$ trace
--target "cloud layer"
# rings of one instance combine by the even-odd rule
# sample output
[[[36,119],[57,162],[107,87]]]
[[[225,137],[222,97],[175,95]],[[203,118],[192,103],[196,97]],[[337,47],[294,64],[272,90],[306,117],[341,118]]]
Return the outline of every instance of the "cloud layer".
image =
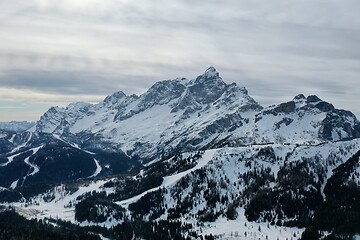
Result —
[[[288,100],[298,93],[315,94],[339,107],[348,109],[360,115],[360,97],[356,88],[360,74],[360,17],[358,13],[360,2],[356,0],[339,1],[335,0],[310,0],[296,1],[276,0],[269,2],[258,0],[201,1],[197,0],[152,1],[148,0],[131,1],[127,0],[75,0],[54,1],[46,0],[13,1],[0,3],[0,102],[19,106],[24,102],[30,104],[26,109],[45,109],[53,105],[64,105],[75,100],[96,102],[117,90],[140,94],[158,80],[180,77],[193,78],[200,74],[209,66],[215,66],[226,82],[234,82],[247,87],[254,98],[264,105]],[[36,120],[40,115],[26,113],[14,110],[13,119],[23,119]],[[0,120],[10,120],[5,107],[0,112]]]

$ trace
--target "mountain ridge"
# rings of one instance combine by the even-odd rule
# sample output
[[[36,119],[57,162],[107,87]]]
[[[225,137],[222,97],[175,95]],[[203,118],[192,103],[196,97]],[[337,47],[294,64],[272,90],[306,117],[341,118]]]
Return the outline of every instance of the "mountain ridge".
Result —
[[[297,238],[308,227],[315,226],[319,230],[333,232],[343,228],[352,233],[357,226],[350,228],[340,222],[329,220],[327,212],[334,214],[331,206],[349,206],[342,209],[341,216],[351,215],[355,220],[360,211],[350,212],[346,209],[356,209],[357,202],[352,201],[360,190],[360,122],[350,111],[337,109],[331,104],[314,95],[305,96],[300,93],[289,101],[264,107],[257,103],[249,94],[245,87],[225,83],[215,68],[211,67],[202,74],[191,80],[180,78],[157,82],[140,96],[116,92],[97,104],[73,103],[64,108],[51,107],[30,131],[18,133],[4,131],[0,141],[0,202],[5,202],[39,219],[58,218],[87,226],[104,226],[110,231],[131,229],[127,236],[146,237],[135,225],[150,226],[149,232],[154,232],[160,222],[181,224],[175,231],[193,239],[210,238],[211,234],[221,237],[226,231],[229,240],[233,235],[225,225],[229,224],[242,231],[237,233],[242,238],[258,235],[260,239],[279,236],[283,239]]]
[[[127,124],[127,119],[139,116],[144,115],[152,109],[155,111],[166,111],[163,117],[170,119],[170,123],[181,125],[185,128],[190,128],[184,122],[192,116],[204,113],[209,115],[211,110],[214,106],[219,109],[224,105],[224,102],[229,105],[223,114],[233,114],[239,106],[245,111],[262,108],[259,104],[249,96],[245,88],[240,88],[233,84],[227,84],[219,77],[219,73],[214,68],[210,67],[204,74],[199,76],[194,80],[180,79],[160,81],[156,83],[143,94],[139,96],[133,95],[127,96],[122,92],[117,92],[110,96],[106,97],[104,101],[94,105],[82,104],[71,104],[65,108],[52,108],[43,115],[36,126],[36,132],[43,132],[60,134],[67,133],[77,134],[81,132],[89,132],[92,134],[97,134],[104,139],[117,138],[118,142],[123,140],[116,133],[122,126]],[[170,131],[165,125],[172,125],[165,122],[158,130],[163,131],[163,135]],[[96,123],[88,128],[83,127],[90,124],[85,122],[85,118]],[[218,112],[216,117],[219,121],[221,112]],[[96,112],[101,112],[101,116],[96,116]],[[109,129],[112,124],[115,128]],[[77,122],[83,122],[78,125]],[[123,151],[126,152],[126,146]]]
[[[64,109],[56,108],[58,115],[52,118],[48,116],[55,112],[52,108],[42,116],[36,127],[38,132],[44,132],[61,134],[64,130],[75,134],[84,131],[90,130],[91,133],[101,132],[101,127],[102,121],[109,125],[113,122],[115,126],[117,122],[123,121],[156,106],[168,105],[171,109],[171,113],[180,113],[179,111],[183,110],[181,117],[178,117],[177,124],[195,114],[201,115],[205,108],[211,108],[211,105],[217,105],[218,108],[228,105],[232,105],[222,114],[229,114],[233,115],[236,111],[230,111],[237,108],[238,112],[249,112],[249,110],[259,111],[258,117],[254,123],[258,122],[261,116],[272,114],[288,113],[289,114],[295,111],[301,111],[304,115],[308,109],[314,111],[314,107],[320,110],[315,114],[320,115],[325,112],[330,114],[323,114],[323,118],[328,117],[326,126],[322,127],[326,130],[323,136],[314,136],[320,138],[338,140],[346,138],[360,137],[359,129],[360,129],[358,121],[354,115],[349,112],[335,109],[332,104],[323,101],[316,96],[311,95],[306,98],[301,94],[297,95],[291,102],[279,104],[275,110],[270,107],[264,108],[248,95],[246,88],[242,87],[238,87],[235,83],[227,84],[224,82],[215,68],[209,67],[204,73],[193,80],[189,80],[182,78],[178,78],[174,80],[165,80],[156,83],[143,94],[139,96],[133,95],[127,96],[122,92],[117,92],[110,96],[106,97],[104,101],[94,105],[82,104],[77,108],[69,108],[78,104],[71,104]],[[103,107],[107,108],[104,114],[109,115],[95,122],[99,127],[90,129],[80,128],[76,129],[73,125],[77,123],[77,118],[83,118],[87,116],[76,117],[77,111],[79,114],[94,115],[96,111],[103,111]],[[332,136],[330,123],[336,118],[340,119],[336,124],[344,120],[349,119],[348,124],[343,124],[340,128],[346,129],[345,133]],[[61,116],[64,111],[63,115],[76,115],[71,120],[65,116]],[[46,122],[53,122],[56,126],[46,126]],[[281,126],[281,118],[277,124]],[[290,124],[288,119],[283,120]],[[113,137],[107,134],[107,138]],[[313,103],[317,103],[316,107]]]
[[[12,157],[11,149],[34,149],[41,145],[45,146],[60,140],[69,145],[76,152],[79,148],[83,153],[83,158],[88,159],[88,165],[94,167],[98,160],[91,160],[94,156],[86,156],[91,152],[99,155],[103,173],[118,169],[113,173],[132,171],[134,167],[153,161],[157,161],[178,153],[216,148],[227,146],[232,147],[247,146],[261,144],[310,144],[315,145],[330,141],[349,140],[360,137],[360,124],[355,115],[348,111],[336,109],[333,105],[322,100],[313,94],[306,97],[302,94],[297,95],[290,101],[270,106],[264,108],[251,97],[245,87],[239,87],[236,83],[226,84],[214,67],[209,67],[203,74],[191,80],[184,78],[177,78],[173,80],[164,80],[156,83],[140,96],[134,95],[127,95],[121,91],[113,93],[97,104],[79,102],[71,103],[65,108],[51,107],[30,130],[31,134],[29,138],[25,134],[19,135],[9,133],[3,134],[2,144],[6,158]],[[102,157],[110,154],[114,159],[110,162]],[[24,172],[28,164],[23,164]],[[116,158],[121,159],[119,164]]]

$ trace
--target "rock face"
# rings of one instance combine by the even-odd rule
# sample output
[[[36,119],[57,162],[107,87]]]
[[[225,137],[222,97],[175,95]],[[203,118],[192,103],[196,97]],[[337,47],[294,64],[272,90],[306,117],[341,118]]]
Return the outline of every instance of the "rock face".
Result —
[[[358,121],[356,121],[356,117],[351,112],[344,110],[332,109],[327,111],[326,118],[322,122],[321,128],[319,134],[323,139],[330,140],[338,140],[358,138],[360,137],[360,125]]]
[[[273,109],[277,112],[280,113],[291,113],[295,111],[295,108],[296,106],[294,101],[290,101],[290,102],[280,104],[277,108]]]

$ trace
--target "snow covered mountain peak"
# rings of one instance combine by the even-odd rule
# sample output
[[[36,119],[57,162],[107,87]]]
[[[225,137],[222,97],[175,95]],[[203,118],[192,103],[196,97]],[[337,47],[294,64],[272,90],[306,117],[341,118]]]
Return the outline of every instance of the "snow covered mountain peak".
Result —
[[[309,95],[306,99],[307,102],[309,103],[313,103],[317,102],[322,101],[318,96],[314,95]]]
[[[219,72],[213,67],[209,67],[203,74],[198,76],[195,80],[194,84],[225,84],[225,83],[220,76]]]
[[[295,96],[293,100],[296,101],[306,100],[306,98],[303,94],[299,94]]]
[[[160,105],[168,103],[174,99],[178,98],[182,95],[186,88],[185,84],[184,86],[184,81],[178,80],[180,79],[177,79],[173,80],[165,80],[155,83],[147,92],[140,96],[140,100],[139,107],[145,109],[146,109],[155,105],[158,104]]]
[[[215,101],[225,92],[227,85],[222,79],[219,74],[214,67],[211,67],[206,70],[204,74],[200,75],[194,80],[190,81],[186,86],[186,90],[182,98],[183,100],[179,102],[180,108],[184,108],[184,106],[189,104],[193,105],[204,104],[208,104]]]
[[[360,137],[360,123],[351,112],[335,108],[332,104],[322,100],[318,97],[314,95],[310,95],[305,97],[302,93],[294,97],[292,101],[270,106],[264,109],[256,115],[255,122],[254,141],[258,143],[266,143],[270,142],[281,143],[319,143],[325,140],[336,141],[356,138]]]
[[[306,97],[302,94],[295,96],[291,101],[263,108],[248,93],[247,88],[238,86],[234,83],[228,84],[224,82],[215,68],[210,67],[201,75],[192,80],[181,78],[159,81],[152,86],[143,94],[139,96],[133,95],[128,96],[120,91],[106,97],[104,101],[97,104],[75,103],[65,108],[54,107],[49,109],[41,118],[36,125],[36,132],[52,133],[62,137],[76,139],[77,144],[90,151],[101,148],[121,150],[130,157],[152,160],[154,157],[179,151],[190,151],[203,148],[220,147],[224,145],[235,146],[257,143],[317,143],[329,140],[340,140],[360,137],[360,123],[351,112],[335,109],[333,105],[322,100],[316,96],[312,95]]]
[[[201,75],[195,80],[199,81],[203,81],[215,79],[217,80],[221,79],[219,75],[219,72],[213,67],[211,66],[204,72],[205,73]]]
[[[308,110],[314,109],[314,108],[319,110],[323,112],[328,112],[334,110],[335,108],[332,104],[322,100],[317,96],[315,95],[310,95],[306,97],[302,94],[298,94],[300,95],[295,96],[293,100],[293,101],[295,104],[297,109],[301,109]]]
[[[127,96],[126,95],[126,94],[121,91],[119,91],[112,94],[113,95],[108,96],[104,99],[104,103],[114,104],[120,100],[121,99]]]
[[[103,102],[96,104],[74,103],[65,108],[54,107],[49,109],[41,118],[36,125],[36,131],[55,134],[66,138],[76,136],[80,138],[86,137],[86,146],[90,151],[95,145],[103,148],[102,144],[121,150],[130,156],[136,156],[148,159],[159,155],[159,151],[170,152],[180,148],[186,150],[216,144],[213,140],[228,137],[235,128],[241,128],[251,123],[253,117],[262,107],[252,98],[248,94],[247,90],[243,87],[239,87],[235,83],[227,84],[222,80],[215,68],[211,67],[204,73],[193,80],[182,78],[159,81],[152,86],[143,94],[139,96],[133,95],[128,96],[120,91],[105,98]],[[85,142],[79,139],[78,143]]]
[[[66,108],[66,110],[73,111],[77,111],[86,112],[87,110],[91,105],[90,103],[80,102],[76,102],[74,103],[70,103]]]

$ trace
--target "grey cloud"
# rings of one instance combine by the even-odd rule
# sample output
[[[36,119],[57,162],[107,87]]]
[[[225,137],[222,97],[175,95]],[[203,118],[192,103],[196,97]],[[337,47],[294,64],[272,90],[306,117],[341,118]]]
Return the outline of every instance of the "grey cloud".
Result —
[[[353,102],[359,102],[360,98],[353,87],[360,76],[360,49],[357,45],[360,41],[360,18],[358,12],[360,2],[356,0],[343,1],[329,0],[308,0],[293,2],[275,0],[270,3],[259,0],[202,1],[196,0],[152,1],[148,0],[130,1],[90,1],[70,1],[32,0],[26,1],[14,0],[9,3],[0,4],[0,8],[4,10],[0,16],[0,87],[31,89],[38,91],[57,94],[86,94],[107,95],[120,89],[128,93],[140,93],[159,80],[180,77],[192,78],[202,73],[208,66],[213,65],[219,70],[225,81],[237,83],[248,88],[251,94],[265,105],[288,99],[299,93],[316,94],[325,100],[349,106],[356,111],[360,112]]]
[[[85,73],[63,72],[30,71],[14,70],[7,72],[3,74],[0,80],[2,87],[6,87],[22,89],[30,89],[47,92],[54,92],[70,94],[81,94],[85,91],[95,94],[101,92],[103,89],[101,84],[100,86],[95,82],[103,82],[101,78],[91,75]]]
[[[77,95],[77,94],[92,95],[90,94],[101,95],[111,94],[115,91],[122,89],[126,92],[132,93],[133,90],[139,89],[140,83],[146,81],[144,76],[124,76],[117,78],[108,78],[103,76],[81,72],[62,72],[32,71],[12,70],[14,71],[9,71],[0,77],[0,86],[18,89],[29,89],[45,93]]]

